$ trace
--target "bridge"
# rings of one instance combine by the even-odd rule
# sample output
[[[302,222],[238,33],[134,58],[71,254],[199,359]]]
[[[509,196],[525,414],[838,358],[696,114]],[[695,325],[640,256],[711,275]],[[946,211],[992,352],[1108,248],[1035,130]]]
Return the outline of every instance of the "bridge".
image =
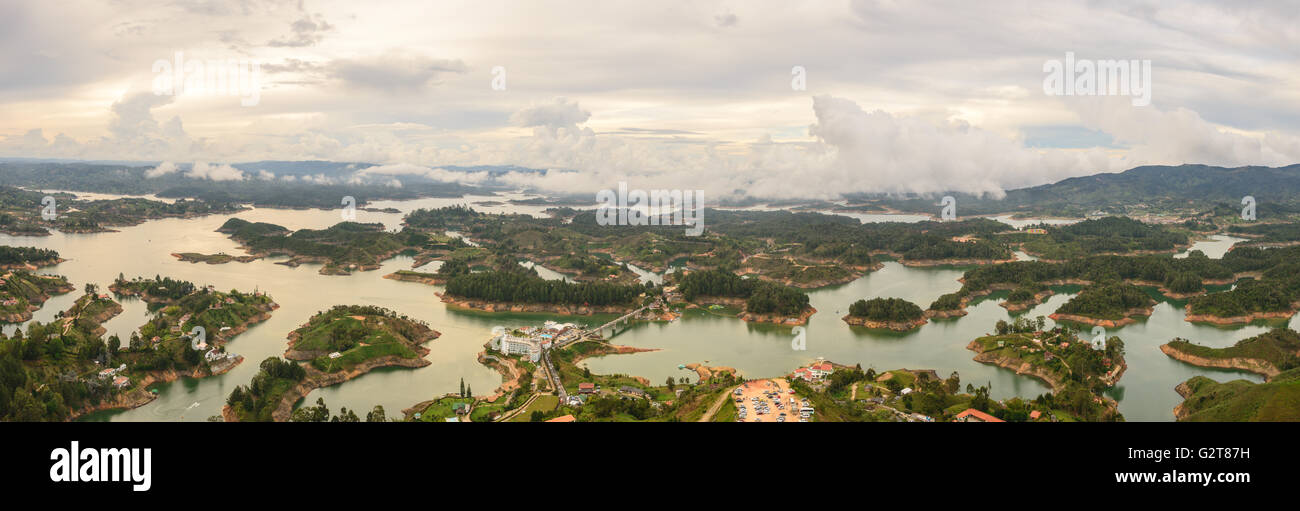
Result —
[[[658,302],[652,302],[604,324],[594,328],[586,330],[581,334],[557,342],[555,347],[560,348],[576,342],[594,339],[603,339],[601,332],[607,329],[611,330],[611,336],[618,325],[627,325],[636,316],[646,310],[655,307]]]

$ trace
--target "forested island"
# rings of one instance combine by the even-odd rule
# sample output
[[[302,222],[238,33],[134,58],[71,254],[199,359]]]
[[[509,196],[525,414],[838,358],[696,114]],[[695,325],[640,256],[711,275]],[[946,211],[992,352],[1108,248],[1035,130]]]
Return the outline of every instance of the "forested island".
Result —
[[[1017,312],[1026,310],[1041,303],[1047,298],[1055,294],[1047,285],[1034,282],[1024,282],[1012,289],[1008,294],[1006,299],[1000,304],[1010,312]]]
[[[269,357],[260,363],[259,370],[247,385],[237,386],[228,396],[222,411],[222,418],[227,422],[269,422],[275,420],[287,420],[288,414],[277,416],[277,411],[285,407],[291,408],[302,396],[295,394],[289,395],[308,375],[303,365],[275,357]]]
[[[40,267],[54,265],[64,261],[56,250],[31,247],[17,247],[4,245],[0,247],[0,269],[6,270],[19,269],[35,270]]]
[[[1058,321],[1070,321],[1105,327],[1116,327],[1137,322],[1136,316],[1150,316],[1155,301],[1137,286],[1121,282],[1111,281],[1089,285],[1059,308],[1049,317]]]
[[[908,331],[919,327],[927,323],[924,313],[920,307],[913,303],[899,298],[874,298],[870,300],[861,299],[851,304],[849,308],[849,314],[841,318],[851,325],[864,326],[870,328],[887,329],[898,331]]]
[[[631,310],[640,304],[640,297],[647,291],[647,287],[639,284],[620,284],[597,282],[582,282],[574,283],[540,278],[535,272],[515,265],[517,269],[512,268],[473,273],[463,273],[450,278],[441,299],[451,305],[488,311],[545,312],[587,315],[595,313],[617,313]]]
[[[685,300],[700,305],[713,305],[744,306],[739,316],[746,321],[799,325],[806,324],[808,318],[817,311],[809,305],[808,295],[801,290],[754,278],[745,278],[724,270],[700,270],[679,275],[674,274],[677,292],[681,293]]]
[[[342,222],[323,230],[303,229],[291,232],[282,226],[261,222],[250,222],[237,218],[231,218],[217,230],[228,234],[254,257],[289,256],[289,260],[277,263],[292,266],[308,263],[322,264],[321,275],[347,275],[356,270],[372,270],[378,268],[381,262],[407,250],[413,251],[428,241],[428,237],[414,232],[393,233],[385,230],[382,224],[365,224],[353,222]]]
[[[1223,348],[1214,348],[1196,344],[1184,339],[1175,339],[1159,348],[1170,357],[1192,365],[1203,367],[1244,370],[1272,378],[1283,372],[1300,367],[1300,334],[1288,328],[1279,328],[1238,342],[1231,346]]]

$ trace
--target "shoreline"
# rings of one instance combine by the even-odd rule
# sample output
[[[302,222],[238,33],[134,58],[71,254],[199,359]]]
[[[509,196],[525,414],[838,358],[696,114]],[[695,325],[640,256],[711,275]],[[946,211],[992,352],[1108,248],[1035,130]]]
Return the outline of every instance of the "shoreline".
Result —
[[[455,297],[444,293],[434,293],[448,306],[493,313],[500,312],[531,313],[548,313],[562,315],[579,315],[588,316],[596,314],[625,314],[638,308],[634,305],[630,306],[618,306],[612,305],[600,306],[533,303],[493,302]]]
[[[992,365],[1006,369],[1012,370],[1018,375],[1027,375],[1038,379],[1048,384],[1054,394],[1064,388],[1064,383],[1057,380],[1055,374],[1020,359],[984,351],[981,343],[977,340],[973,340],[965,347],[969,350],[977,352],[973,360],[977,362]]]
[[[1158,347],[1163,353],[1171,358],[1190,365],[1207,368],[1227,369],[1244,371],[1263,376],[1266,383],[1282,371],[1268,361],[1261,359],[1237,357],[1225,358],[1212,358],[1193,355],[1182,351],[1166,343]]]
[[[908,321],[881,321],[849,315],[845,315],[841,319],[851,326],[858,326],[875,329],[886,329],[899,332],[905,332],[913,330],[925,325],[929,321],[923,312],[922,317]]]
[[[1153,313],[1154,307],[1150,306],[1143,309],[1130,309],[1124,312],[1123,318],[1117,319],[1110,319],[1094,318],[1077,314],[1059,313],[1054,313],[1048,316],[1050,318],[1055,321],[1067,321],[1108,328],[1115,328],[1138,323],[1137,317],[1148,317]]]

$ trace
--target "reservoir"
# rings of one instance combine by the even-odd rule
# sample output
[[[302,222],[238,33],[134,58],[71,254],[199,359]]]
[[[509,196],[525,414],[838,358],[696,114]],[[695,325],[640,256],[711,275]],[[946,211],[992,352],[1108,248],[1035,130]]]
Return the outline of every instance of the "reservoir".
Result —
[[[270,318],[233,339],[226,349],[244,356],[246,361],[224,375],[196,380],[186,378],[156,387],[159,399],[138,409],[97,413],[83,420],[112,421],[201,421],[218,414],[232,388],[248,383],[263,358],[284,354],[287,334],[314,314],[338,304],[372,304],[428,322],[442,336],[428,343],[430,365],[419,369],[381,369],[342,384],[313,391],[303,403],[323,397],[333,411],[345,406],[362,414],[381,404],[390,417],[418,402],[458,390],[461,379],[479,395],[487,394],[501,382],[499,374],[475,362],[493,327],[534,325],[548,319],[596,326],[612,318],[534,314],[495,314],[447,309],[435,295],[442,287],[382,279],[382,275],[411,267],[412,258],[400,256],[384,262],[382,269],[345,276],[320,276],[318,265],[284,266],[271,259],[213,265],[178,261],[171,252],[243,254],[233,241],[215,230],[231,217],[278,224],[291,229],[325,228],[342,220],[338,211],[255,209],[231,215],[156,220],[110,233],[17,237],[0,234],[0,244],[56,249],[67,261],[40,271],[66,276],[79,290],[50,299],[33,318],[46,323],[71,305],[87,282],[105,289],[118,276],[169,276],[223,289],[264,290],[281,306]],[[636,323],[613,337],[613,343],[660,350],[586,360],[592,372],[637,374],[659,385],[669,377],[694,379],[695,373],[678,369],[679,364],[695,362],[734,367],[749,378],[779,376],[819,357],[881,371],[900,368],[936,370],[942,378],[957,371],[963,384],[991,385],[993,398],[1034,397],[1049,390],[1042,382],[974,361],[965,346],[974,338],[991,332],[996,321],[1013,317],[998,304],[1005,293],[974,301],[965,317],[933,321],[906,334],[847,326],[841,319],[851,302],[861,298],[900,297],[925,307],[942,294],[959,290],[962,268],[909,268],[891,260],[880,270],[849,283],[809,291],[812,305],[818,310],[806,327],[806,350],[792,350],[792,327],[746,323],[724,313],[693,309],[671,323]],[[1247,373],[1197,368],[1167,358],[1157,347],[1177,336],[1219,348],[1268,330],[1265,324],[1226,328],[1184,322],[1183,302],[1166,299],[1150,291],[1160,301],[1150,318],[1108,332],[1124,339],[1129,368],[1111,395],[1129,421],[1171,421],[1173,407],[1182,401],[1173,387],[1195,374],[1222,381],[1233,379],[1263,380]],[[402,216],[410,210],[469,203],[481,211],[541,215],[546,206],[520,206],[496,201],[485,207],[475,202],[503,200],[500,196],[375,202],[373,208],[397,208],[401,213],[356,212],[358,222],[380,222],[390,229],[399,229]],[[143,302],[126,298],[123,313],[104,324],[110,334],[126,339],[151,316]],[[1048,316],[1078,289],[1057,288],[1058,294],[1022,315]],[[1193,246],[1211,257],[1221,257],[1236,239],[1220,237]],[[643,279],[658,280],[662,277],[636,268]],[[539,268],[549,279],[562,276]],[[11,334],[17,325],[5,325],[4,331]]]

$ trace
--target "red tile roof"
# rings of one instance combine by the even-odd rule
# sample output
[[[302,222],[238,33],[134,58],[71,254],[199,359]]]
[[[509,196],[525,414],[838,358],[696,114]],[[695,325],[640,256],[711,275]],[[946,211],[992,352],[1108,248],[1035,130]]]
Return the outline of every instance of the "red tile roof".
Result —
[[[569,414],[570,415],[566,415],[547,420],[544,422],[575,422],[576,420],[573,415]]]
[[[1002,420],[981,411],[969,407],[968,409],[958,414],[955,418],[960,419],[970,416],[981,422],[1006,422]]]

